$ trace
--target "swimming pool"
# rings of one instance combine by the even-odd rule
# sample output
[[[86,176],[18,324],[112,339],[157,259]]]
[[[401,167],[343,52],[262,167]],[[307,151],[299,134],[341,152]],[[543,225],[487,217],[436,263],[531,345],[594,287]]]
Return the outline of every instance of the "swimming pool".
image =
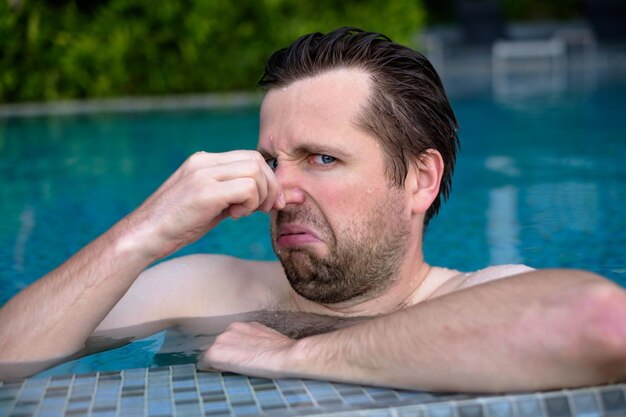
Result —
[[[426,259],[429,263],[468,271],[499,263],[525,263],[537,268],[558,267],[591,269],[626,287],[626,217],[622,214],[626,193],[626,167],[622,161],[626,151],[626,80],[618,79],[584,88],[495,96],[491,91],[452,97],[461,128],[462,149],[454,179],[452,197],[431,224],[425,238]],[[198,150],[215,152],[255,147],[258,124],[257,107],[230,110],[200,110],[73,116],[0,119],[0,305],[25,286],[59,264],[142,202],[191,153]],[[226,220],[203,239],[175,255],[200,252],[221,253],[253,259],[273,259],[266,216],[257,214],[237,221]],[[55,374],[147,367],[165,363],[188,362],[191,358],[174,353],[155,359],[154,352],[162,343],[163,333],[118,349],[66,364],[47,372]]]

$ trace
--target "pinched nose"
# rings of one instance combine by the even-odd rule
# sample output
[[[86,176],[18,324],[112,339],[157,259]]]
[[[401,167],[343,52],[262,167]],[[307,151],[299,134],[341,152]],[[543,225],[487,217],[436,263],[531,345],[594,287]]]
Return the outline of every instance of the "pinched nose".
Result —
[[[284,195],[286,205],[293,204],[302,204],[305,200],[305,194],[301,187],[301,180],[295,168],[290,168],[280,165],[276,168],[275,173],[276,177],[283,191],[283,197]]]
[[[300,188],[292,187],[283,187],[283,194],[285,198],[285,205],[294,204],[302,204],[304,201],[304,192]]]

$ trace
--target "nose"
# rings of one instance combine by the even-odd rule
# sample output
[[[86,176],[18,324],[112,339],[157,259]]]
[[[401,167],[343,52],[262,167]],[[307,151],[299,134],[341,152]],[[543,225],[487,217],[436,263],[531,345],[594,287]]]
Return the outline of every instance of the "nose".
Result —
[[[275,170],[274,172],[278,181],[282,188],[285,199],[286,205],[293,204],[302,204],[305,199],[305,194],[301,187],[301,179],[296,167],[290,167],[286,164],[280,164]]]

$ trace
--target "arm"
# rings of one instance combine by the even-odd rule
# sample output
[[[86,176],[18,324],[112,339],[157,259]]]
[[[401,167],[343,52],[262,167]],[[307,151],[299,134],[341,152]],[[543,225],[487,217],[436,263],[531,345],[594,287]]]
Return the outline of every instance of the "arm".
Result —
[[[111,311],[118,303],[120,307],[130,305],[120,301],[144,269],[157,260],[196,240],[228,216],[237,218],[258,210],[268,211],[274,206],[281,207],[279,186],[273,174],[258,152],[236,151],[222,154],[197,153],[191,157],[151,196],[140,207],[62,265],[15,296],[0,311],[0,379],[25,376],[54,365],[81,350],[87,338],[110,313],[119,318],[124,316]],[[146,322],[174,316],[186,305],[179,299],[177,305],[163,305],[158,308],[147,308],[141,297],[136,297],[139,301],[133,313],[137,322]],[[117,319],[117,325],[123,325],[122,319]]]
[[[284,376],[318,378],[357,383],[442,391],[496,392],[501,391],[543,389],[597,384],[626,379],[626,293],[614,284],[582,271],[542,270],[536,271],[454,292],[391,314],[358,324],[352,327],[295,341],[256,324],[237,324],[220,336],[201,360],[200,366],[272,377]]]

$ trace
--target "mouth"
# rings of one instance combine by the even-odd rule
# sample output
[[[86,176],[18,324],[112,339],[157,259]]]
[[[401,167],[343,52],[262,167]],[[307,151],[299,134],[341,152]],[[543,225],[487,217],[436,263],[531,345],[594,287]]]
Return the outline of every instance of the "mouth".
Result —
[[[276,240],[277,245],[284,248],[292,248],[310,244],[321,243],[321,240],[314,231],[306,227],[299,225],[285,225],[279,227]]]

